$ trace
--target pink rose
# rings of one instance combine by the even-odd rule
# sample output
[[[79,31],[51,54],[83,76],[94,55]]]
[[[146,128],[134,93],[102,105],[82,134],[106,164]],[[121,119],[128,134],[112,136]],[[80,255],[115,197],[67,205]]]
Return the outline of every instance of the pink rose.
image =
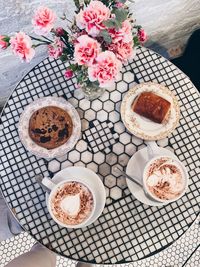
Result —
[[[110,18],[110,11],[108,7],[105,6],[102,2],[98,1],[91,1],[89,5],[83,10],[82,10],[77,14],[76,19],[77,26],[81,29],[86,29],[86,30],[90,36],[96,37],[99,33],[101,29],[105,28],[105,27],[102,22]]]
[[[32,20],[32,25],[33,23],[35,33],[39,35],[45,35],[49,33],[53,27],[53,25],[56,19],[56,16],[54,12],[50,9],[46,7],[41,7],[43,6],[39,7],[35,13],[35,14]]]
[[[144,43],[147,39],[147,35],[145,31],[143,30],[145,29],[140,29],[138,32],[138,37],[140,42]]]
[[[133,42],[134,41],[132,41],[128,43],[122,42],[124,41],[119,41],[119,42],[112,44],[110,44],[108,48],[116,54],[117,58],[123,62],[125,62],[129,59],[132,59],[134,56],[134,51],[133,46],[134,48]]]
[[[20,32],[15,35],[16,36],[11,37],[10,41],[11,47],[12,50],[15,55],[19,56],[22,61],[30,62],[30,60],[34,57],[35,53],[35,51],[32,47],[32,41],[30,37],[24,33],[22,32]]]
[[[64,74],[66,78],[71,78],[73,75],[73,71],[71,69],[67,69],[65,72],[65,74]]]
[[[130,22],[127,20],[125,20],[122,24],[122,28],[121,28],[117,30],[113,28],[114,29],[109,29],[108,32],[109,32],[112,39],[112,43],[116,43],[122,40],[123,40],[123,42],[127,43],[133,40],[132,30],[132,26]]]
[[[89,66],[93,64],[95,59],[100,52],[101,51],[100,44],[94,39],[86,35],[81,35],[81,36],[77,38],[78,43],[75,44],[75,49],[74,56],[75,62],[79,64],[80,65],[84,65]]]
[[[8,36],[0,35],[0,49],[4,49],[3,50],[7,48],[9,44],[9,42],[7,42],[4,40],[2,40]]]
[[[116,79],[122,67],[122,66],[121,62],[117,59],[114,53],[109,51],[104,51],[106,52],[101,52],[96,59],[96,64],[93,65],[88,68],[88,72],[90,81],[92,82],[97,80],[99,83],[101,88],[102,87],[111,87]]]
[[[60,39],[59,37],[55,37],[54,42],[48,45],[48,52],[49,56],[54,58],[56,59],[62,55],[63,49],[64,44],[63,43]]]

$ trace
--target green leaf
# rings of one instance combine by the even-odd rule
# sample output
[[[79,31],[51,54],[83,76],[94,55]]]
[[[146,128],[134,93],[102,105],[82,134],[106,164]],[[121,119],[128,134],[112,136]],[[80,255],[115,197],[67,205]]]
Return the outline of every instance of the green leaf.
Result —
[[[110,1],[108,0],[101,0],[101,1],[104,5],[109,6],[110,5]]]
[[[68,67],[74,72],[78,69],[78,64],[72,64]]]
[[[118,29],[123,26],[122,25],[119,21],[115,20],[117,19],[112,18],[112,19],[107,20],[103,22],[104,25],[109,28],[114,28]]]
[[[68,59],[68,55],[67,54],[63,54],[60,56],[60,60],[63,62],[67,61]]]
[[[75,6],[79,9],[80,8],[80,4],[79,0],[74,0]]]
[[[112,12],[114,15],[115,13],[116,19],[117,21],[122,22],[126,20],[128,15],[128,11],[124,9],[120,8],[122,9],[118,9],[114,8]]]
[[[118,2],[123,3],[123,4],[128,0],[118,0]]]
[[[2,38],[2,40],[8,43],[9,43],[10,39],[10,37],[8,36],[4,36],[6,37]]]
[[[140,42],[138,36],[134,36],[133,38],[134,46],[136,46],[140,45]]]
[[[105,42],[110,44],[112,41],[112,39],[110,35],[107,30],[102,30],[99,35],[99,36],[103,37],[103,38]]]

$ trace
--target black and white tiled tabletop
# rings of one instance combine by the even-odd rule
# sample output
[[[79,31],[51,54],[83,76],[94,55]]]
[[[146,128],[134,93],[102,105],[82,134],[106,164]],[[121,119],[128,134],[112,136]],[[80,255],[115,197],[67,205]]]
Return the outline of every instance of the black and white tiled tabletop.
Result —
[[[81,91],[75,88],[76,78],[66,80],[63,75],[66,66],[60,61],[46,59],[29,72],[19,84],[9,99],[1,116],[1,129],[0,187],[7,202],[14,211],[21,225],[37,240],[59,254],[74,260],[80,260],[89,262],[110,264],[137,261],[156,253],[170,245],[176,240],[189,228],[199,212],[200,194],[200,171],[199,167],[200,149],[199,143],[200,137],[199,109],[200,99],[198,92],[189,79],[171,63],[159,55],[145,48],[140,48],[134,61],[124,66],[121,77],[113,89],[105,92],[102,97],[91,102],[85,99]],[[130,157],[139,149],[145,147],[145,142],[133,136],[125,129],[120,116],[120,106],[122,98],[134,83],[152,81],[167,85],[177,96],[181,107],[181,115],[180,124],[172,134],[167,138],[158,142],[158,145],[172,150],[187,167],[190,176],[189,191],[178,201],[159,208],[143,205],[130,194],[124,178],[116,175],[113,170],[116,165],[120,165],[124,170]],[[98,173],[104,183],[107,194],[107,204],[101,217],[92,225],[83,229],[72,230],[61,228],[51,219],[46,207],[44,191],[35,183],[34,176],[41,173],[52,177],[59,170],[72,165],[88,167]],[[19,139],[17,129],[19,117],[25,106],[37,98],[50,95],[65,97],[77,110],[81,118],[82,126],[82,136],[73,150],[64,157],[51,160],[39,159],[32,155],[24,148]]]
[[[118,267],[182,267],[200,267],[200,223],[200,215],[196,220],[191,226],[186,233],[185,233],[175,242],[170,246],[163,250],[147,258],[134,262],[127,264],[119,264]],[[0,243],[0,267],[3,267],[10,261],[22,254],[29,251],[35,243],[35,241],[28,233],[24,232],[14,237],[6,240]],[[76,267],[77,262],[71,260],[57,255],[56,267]],[[99,267],[104,265],[95,265]],[[105,265],[110,267],[113,265]]]

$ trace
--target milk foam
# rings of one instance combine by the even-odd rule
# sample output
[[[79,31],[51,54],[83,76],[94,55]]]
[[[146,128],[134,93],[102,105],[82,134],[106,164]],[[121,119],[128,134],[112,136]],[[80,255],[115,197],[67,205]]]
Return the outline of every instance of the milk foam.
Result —
[[[73,196],[67,196],[63,199],[62,200],[60,204],[61,205],[61,209],[65,212],[71,216],[77,215],[79,211],[80,207],[80,194],[72,195]]]
[[[163,158],[155,160],[149,167],[146,175],[146,184],[150,191],[156,196],[161,199],[172,199],[176,197],[180,194],[181,194],[184,189],[185,186],[184,175],[182,168],[175,160],[168,158],[163,157]]]
[[[70,225],[76,225],[81,223],[85,221],[90,215],[93,209],[94,205],[94,201],[93,196],[91,192],[86,186],[81,183],[74,181],[70,181],[72,182],[67,182],[60,186],[57,190],[53,196],[51,200],[51,209],[53,214],[56,218],[56,219],[65,224]]]

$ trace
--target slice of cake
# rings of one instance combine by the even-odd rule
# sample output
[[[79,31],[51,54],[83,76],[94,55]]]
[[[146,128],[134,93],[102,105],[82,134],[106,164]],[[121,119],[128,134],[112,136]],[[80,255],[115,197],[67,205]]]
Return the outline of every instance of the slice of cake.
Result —
[[[142,92],[136,99],[133,103],[132,106],[133,111],[142,116],[149,119],[154,122],[159,123],[163,123],[168,117],[170,110],[171,103],[165,99],[160,96],[159,96],[152,92]]]

